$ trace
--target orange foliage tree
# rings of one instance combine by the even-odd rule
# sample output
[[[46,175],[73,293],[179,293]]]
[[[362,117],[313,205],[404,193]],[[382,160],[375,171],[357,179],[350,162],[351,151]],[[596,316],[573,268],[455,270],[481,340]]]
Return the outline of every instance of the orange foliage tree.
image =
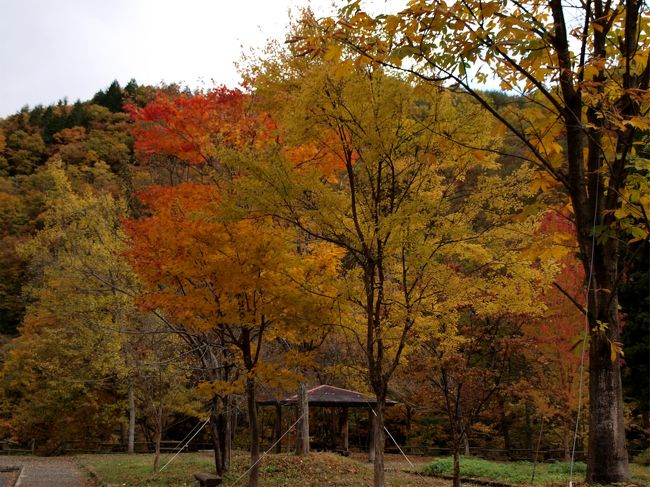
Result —
[[[195,93],[160,93],[146,106],[127,105],[127,109],[135,123],[132,133],[135,139],[135,152],[142,164],[141,168],[135,170],[134,187],[139,188],[149,188],[152,184],[163,184],[171,187],[185,182],[214,183],[213,188],[226,189],[239,171],[233,159],[233,154],[245,151],[247,145],[257,139],[256,133],[264,131],[264,116],[257,116],[249,110],[249,96],[238,90],[232,90],[222,87],[207,92]],[[187,332],[186,327],[168,323],[176,332],[180,333],[201,364],[204,380],[228,382],[235,380],[238,373],[230,350],[223,346],[224,336],[213,331],[200,333]],[[227,392],[223,394],[214,393],[211,398],[211,425],[214,444],[216,470],[219,475],[228,470],[230,462],[231,436],[229,415],[233,408],[231,394]],[[162,200],[155,197],[165,194],[166,188],[148,189],[143,203],[152,205],[161,204]],[[136,202],[136,208],[142,202]]]
[[[222,179],[229,180],[234,174],[233,150],[241,151],[258,149],[270,139],[274,125],[268,114],[253,112],[250,107],[251,96],[239,90],[220,87],[203,93],[170,95],[162,92],[143,108],[128,104],[127,109],[136,123],[133,130],[136,154],[154,170],[154,179],[163,184],[173,185],[190,178],[214,182]]]
[[[231,363],[215,361],[210,367],[237,367],[244,374],[234,383],[229,376],[213,377],[201,387],[215,394],[227,395],[245,388],[249,417],[252,467],[250,485],[256,484],[258,475],[259,441],[255,396],[257,382],[284,374],[279,368],[264,361],[263,344],[278,338],[293,340],[304,323],[326,313],[329,301],[315,297],[326,293],[326,283],[336,271],[339,255],[326,244],[295,245],[299,239],[297,233],[266,218],[248,218],[229,210],[229,204],[214,185],[184,183],[175,187],[153,187],[141,195],[151,214],[143,218],[127,222],[126,228],[132,239],[132,248],[129,254],[135,269],[145,284],[146,292],[139,298],[143,307],[158,311],[194,345],[200,347],[214,340],[227,353]]]

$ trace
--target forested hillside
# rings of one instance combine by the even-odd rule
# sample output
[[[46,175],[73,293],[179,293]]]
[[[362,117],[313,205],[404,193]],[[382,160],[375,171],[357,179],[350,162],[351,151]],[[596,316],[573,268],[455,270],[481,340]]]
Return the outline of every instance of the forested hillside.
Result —
[[[0,439],[33,445],[38,453],[52,454],[110,443],[130,452],[139,441],[159,453],[161,439],[180,440],[195,423],[210,421],[201,437],[214,447],[216,472],[228,471],[231,447],[250,448],[253,463],[272,439],[268,415],[256,403],[324,383],[361,391],[377,399],[376,455],[392,445],[383,424],[400,444],[468,454],[496,451],[503,457],[571,459],[574,439],[580,452],[587,444],[587,420],[575,426],[579,408],[584,416],[589,394],[585,331],[585,277],[576,240],[573,209],[564,192],[527,161],[530,149],[487,115],[486,107],[463,95],[374,66],[344,64],[329,49],[305,58],[290,47],[246,66],[247,91],[218,87],[204,91],[113,83],[87,101],[25,108],[0,123]],[[648,385],[648,236],[640,231],[628,236],[620,256],[620,301],[623,325],[622,343],[611,342],[611,360],[622,362],[628,450],[635,455],[648,448],[650,433]],[[489,108],[514,124],[531,113],[525,99],[504,92],[483,92]],[[642,189],[648,176],[647,131],[640,135],[635,184]],[[370,426],[367,416],[354,416],[358,447],[365,447]],[[625,203],[647,211],[647,194]],[[558,154],[564,150],[560,132],[549,134]],[[311,420],[319,429],[335,421],[322,415]]]

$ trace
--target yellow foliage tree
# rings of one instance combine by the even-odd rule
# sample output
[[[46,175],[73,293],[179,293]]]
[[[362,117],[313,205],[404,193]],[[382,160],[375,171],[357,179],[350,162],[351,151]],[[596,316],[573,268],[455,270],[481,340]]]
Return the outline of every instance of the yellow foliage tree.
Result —
[[[461,310],[472,303],[484,313],[490,313],[504,294],[508,296],[507,304],[517,307],[530,301],[513,299],[510,295],[532,296],[532,284],[542,276],[512,251],[532,232],[532,222],[514,218],[523,206],[522,197],[528,193],[529,171],[498,175],[496,158],[467,147],[495,148],[498,141],[478,106],[432,88],[389,76],[383,70],[370,67],[355,68],[333,60],[292,58],[290,51],[260,64],[251,72],[263,109],[275,108],[285,146],[274,164],[250,168],[256,183],[244,183],[255,189],[253,198],[263,210],[291,223],[313,239],[334,244],[346,254],[339,284],[340,324],[364,358],[368,383],[377,398],[375,434],[375,485],[383,485],[384,408],[390,380],[404,355],[424,337],[442,336],[445,347],[455,347],[455,325]]]

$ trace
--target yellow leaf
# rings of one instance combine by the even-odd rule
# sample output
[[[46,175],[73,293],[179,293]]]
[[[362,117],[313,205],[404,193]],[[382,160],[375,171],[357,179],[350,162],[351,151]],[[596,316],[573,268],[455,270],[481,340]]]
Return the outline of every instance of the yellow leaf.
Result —
[[[495,13],[500,10],[500,4],[497,2],[489,2],[482,5],[481,11],[484,17],[488,17],[493,15]]]
[[[396,30],[399,24],[400,19],[398,16],[392,15],[390,16],[389,16],[384,20],[384,24],[386,28],[389,33],[394,33]]]
[[[328,47],[324,55],[324,61],[333,61],[335,62],[339,60],[342,52],[342,47],[338,44],[333,44]]]
[[[617,349],[616,345],[612,342],[610,342],[610,358],[612,362],[616,361],[617,355]]]

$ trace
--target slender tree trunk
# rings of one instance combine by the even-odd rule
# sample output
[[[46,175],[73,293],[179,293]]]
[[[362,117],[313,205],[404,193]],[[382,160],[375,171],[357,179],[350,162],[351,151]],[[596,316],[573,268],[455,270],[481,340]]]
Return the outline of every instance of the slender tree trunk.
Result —
[[[377,406],[376,404],[373,426],[373,436],[374,452],[375,456],[374,461],[374,470],[373,483],[374,487],[384,487],[385,483],[384,460],[385,437],[384,424],[384,420],[385,398],[377,398]]]
[[[525,404],[525,421],[526,419],[525,428],[525,432],[526,448],[532,452],[534,448],[533,437],[533,433],[531,417],[531,407],[527,401]]]
[[[565,419],[563,422],[563,438],[564,462],[571,462],[571,426],[569,420]]]
[[[249,478],[248,487],[257,487],[259,479],[259,473],[260,443],[258,426],[257,411],[255,392],[255,380],[247,376],[246,383],[246,390],[249,421],[250,445],[251,450],[250,455],[251,468],[249,474]]]
[[[163,407],[162,402],[156,410],[155,424],[154,439],[154,459],[153,472],[159,472],[160,454],[160,449],[162,433],[162,411]]]
[[[136,421],[136,415],[134,393],[133,379],[129,376],[128,389],[128,399],[129,417],[128,438],[128,442],[127,451],[130,455],[134,453],[135,427]]]
[[[154,472],[158,472],[159,470],[160,456],[160,441],[161,443],[160,435],[158,432],[156,435],[155,444],[154,463],[153,470]]]
[[[229,472],[231,462],[233,427],[233,412],[232,397],[228,394],[223,400],[225,410],[223,416],[224,417],[222,445],[222,456],[223,472]]]
[[[501,411],[501,430],[503,438],[504,444],[504,448],[506,451],[507,458],[511,459],[511,450],[510,427],[509,420],[506,413],[506,405],[504,400],[500,401]],[[530,414],[528,413],[528,409],[526,409],[527,431],[530,431]]]
[[[310,450],[309,439],[309,411],[308,396],[306,386],[304,383],[300,383],[298,393],[298,415],[303,417],[298,424],[296,455],[308,455]]]
[[[468,428],[465,421],[463,414],[462,405],[459,399],[458,408],[457,407],[459,417],[458,418],[460,429],[460,438],[463,443],[464,449],[464,455],[469,456],[470,454],[468,432]]]
[[[456,426],[454,426],[452,435],[453,461],[453,487],[460,487],[460,444],[461,436]]]
[[[217,408],[218,408],[218,396],[213,396],[211,401],[210,414],[210,424],[215,465],[215,472],[217,476],[222,476],[226,471],[223,462],[223,454],[221,446],[222,443],[221,438],[220,425]]]

